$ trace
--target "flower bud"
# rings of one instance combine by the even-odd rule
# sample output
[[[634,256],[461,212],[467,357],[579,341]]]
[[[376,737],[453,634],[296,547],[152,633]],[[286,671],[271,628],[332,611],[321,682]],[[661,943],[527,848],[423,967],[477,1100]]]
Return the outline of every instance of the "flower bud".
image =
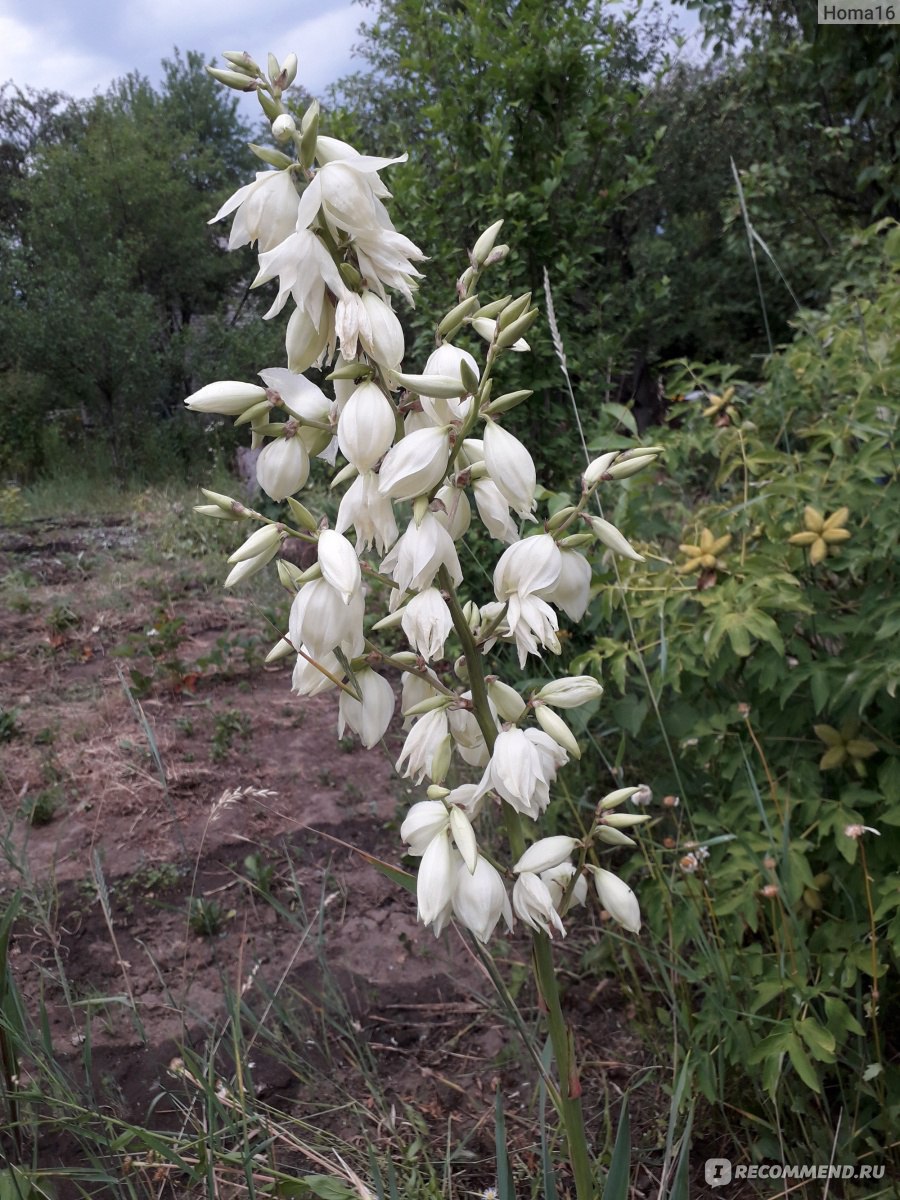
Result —
[[[605,825],[620,829],[632,827],[645,823],[651,820],[650,816],[645,814],[617,813],[613,812],[603,817],[603,820]]]
[[[573,734],[561,717],[550,708],[538,702],[535,706],[535,717],[542,728],[557,744],[561,746],[577,759],[581,758],[581,749]]]
[[[527,925],[552,937],[554,930],[565,937],[565,929],[553,903],[553,898],[547,886],[536,874],[525,871],[519,875],[513,890],[513,907],[516,913]]]
[[[537,694],[536,698],[556,708],[566,709],[578,707],[593,700],[598,700],[603,694],[603,686],[592,677],[583,675],[554,680],[544,685]]]
[[[226,560],[230,563],[236,563],[245,561],[266,552],[273,546],[277,548],[284,535],[277,525],[272,524],[258,529]]]
[[[273,136],[279,141],[284,141],[289,140],[291,136],[296,130],[296,123],[293,117],[288,113],[282,113],[272,123],[271,127]]]
[[[200,515],[211,518],[230,520],[239,520],[240,518],[237,513],[224,510],[220,506],[213,504],[207,505],[197,505],[193,506],[193,511]]]
[[[528,344],[524,342],[524,335],[534,323],[538,315],[537,308],[528,311],[497,334],[496,343],[498,349],[529,350]]]
[[[453,806],[450,812],[450,829],[455,843],[470,873],[474,873],[478,858],[477,841],[470,821],[466,814],[459,807]]]
[[[277,571],[279,579],[283,587],[295,594],[303,582],[302,577],[303,573],[298,567],[284,559],[279,559],[277,566]]]
[[[614,790],[602,798],[598,805],[598,811],[604,811],[615,807],[637,794],[641,789],[637,787],[627,787]]]
[[[296,650],[288,639],[282,637],[270,650],[265,657],[264,662],[268,664],[296,654]]]
[[[249,516],[248,512],[240,502],[228,496],[214,492],[208,489],[202,488],[199,490],[206,498],[229,514],[233,514],[239,516]]]
[[[501,218],[486,229],[478,238],[470,254],[470,259],[475,267],[480,267],[485,264],[493,249],[497,238],[504,222]]]
[[[404,388],[418,395],[423,395],[441,399],[458,399],[466,395],[466,389],[460,377],[422,374],[411,374],[394,371],[390,375],[394,384]]]
[[[525,313],[531,303],[532,296],[531,292],[527,292],[509,303],[498,316],[497,323],[498,330],[505,330]]]
[[[233,381],[221,381],[206,385],[185,399],[184,404],[193,411],[231,416],[238,416],[248,409],[266,400],[266,390],[256,385]]]
[[[322,530],[318,540],[318,562],[324,578],[338,593],[346,605],[361,585],[361,576],[359,560],[351,543],[340,534],[332,530]]]
[[[589,867],[593,874],[595,886],[601,905],[609,912],[611,917],[628,930],[636,934],[640,931],[641,923],[640,911],[637,899],[632,889],[614,874],[601,868]]]
[[[299,525],[307,530],[314,531],[318,528],[318,524],[312,513],[302,504],[293,497],[288,497],[287,501],[290,512]]]
[[[594,835],[595,839],[602,842],[607,845],[616,846],[632,846],[636,845],[633,839],[616,829],[605,826],[600,826],[595,830]]]
[[[257,91],[258,87],[257,81],[238,71],[221,69],[206,66],[205,70],[210,76],[231,89],[246,92]]]
[[[487,688],[489,697],[501,719],[507,722],[516,723],[526,711],[526,706],[525,702],[517,691],[509,685],[496,678],[490,678],[487,682]]]
[[[309,476],[310,464],[307,450],[298,436],[276,438],[263,448],[257,461],[257,480],[263,491],[275,501],[284,500],[304,486]]]
[[[439,335],[449,339],[459,329],[466,318],[474,313],[478,306],[478,296],[472,296],[460,302],[444,316],[438,327]]]
[[[254,61],[247,51],[224,51],[221,56],[227,61],[238,71],[249,76],[256,76],[261,74],[261,70],[257,63]]]
[[[378,461],[392,446],[396,432],[395,409],[378,385],[370,381],[362,384],[352,392],[341,411],[337,428],[338,443],[342,453],[361,473],[372,469]]]
[[[642,455],[626,460],[620,459],[608,469],[607,474],[611,479],[623,479],[631,477],[656,461],[657,455]]]
[[[633,561],[640,562],[645,561],[642,555],[637,552],[615,526],[600,517],[590,516],[588,520],[595,537],[602,543],[619,555]]]
[[[580,843],[574,837],[558,835],[540,839],[529,847],[514,865],[513,870],[516,874],[523,872],[531,872],[537,874],[555,867],[568,860]]]
[[[606,474],[609,468],[618,456],[618,451],[612,451],[603,454],[591,462],[583,474],[583,481],[586,487],[591,487],[598,483]]]
[[[288,89],[295,80],[299,64],[297,55],[291,51],[286,58],[279,73],[278,84],[282,90]]]
[[[386,455],[379,472],[378,483],[378,492],[394,500],[408,500],[429,492],[443,479],[446,473],[449,454],[449,426],[420,429],[404,437]]]
[[[533,459],[524,445],[515,437],[492,420],[488,420],[485,425],[483,442],[485,463],[492,480],[504,498],[520,516],[529,516],[534,506],[534,495],[536,488],[536,471]]]

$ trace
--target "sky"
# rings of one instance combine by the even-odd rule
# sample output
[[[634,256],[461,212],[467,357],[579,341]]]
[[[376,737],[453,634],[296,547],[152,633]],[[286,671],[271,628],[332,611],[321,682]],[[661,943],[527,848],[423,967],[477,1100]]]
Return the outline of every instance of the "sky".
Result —
[[[269,0],[264,4],[252,4],[247,0],[0,0],[0,85],[6,80],[43,89],[55,89],[81,99],[106,90],[112,81],[136,69],[158,83],[161,58],[170,56],[175,45],[182,51],[196,50],[218,61],[221,50],[249,50],[264,67],[268,50],[281,59],[294,50],[301,61],[298,79],[311,95],[321,95],[330,84],[364,64],[352,55],[359,25],[372,11],[348,0]],[[679,7],[675,17],[686,33],[696,33],[696,17]],[[258,112],[254,97],[242,98],[242,107],[250,118]]]
[[[104,90],[114,80],[136,69],[157,83],[161,58],[170,56],[175,45],[183,51],[196,49],[210,59],[224,50],[249,50],[264,67],[268,50],[283,58],[293,50],[301,60],[299,78],[310,93],[319,94],[330,84],[363,64],[351,55],[358,27],[368,10],[342,0],[269,0],[263,5],[241,0],[0,0],[0,82],[10,79],[21,85],[58,90],[79,98]]]

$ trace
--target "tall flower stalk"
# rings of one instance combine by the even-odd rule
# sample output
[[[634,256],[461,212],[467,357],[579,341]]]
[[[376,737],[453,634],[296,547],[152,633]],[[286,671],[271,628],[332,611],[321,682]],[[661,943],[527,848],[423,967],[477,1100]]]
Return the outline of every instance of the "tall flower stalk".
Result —
[[[296,58],[262,68],[243,52],[227,52],[228,67],[209,72],[227,86],[257,93],[278,146],[251,148],[268,168],[233,195],[212,220],[232,217],[229,247],[255,243],[260,261],[255,287],[278,281],[268,320],[290,306],[285,348],[287,365],[261,369],[261,384],[227,380],[205,385],[185,401],[190,409],[227,415],[250,430],[261,490],[288,505],[284,520],[271,520],[229,497],[206,491],[202,514],[255,526],[231,556],[227,587],[272,568],[293,595],[289,626],[268,657],[294,656],[292,688],[301,697],[339,689],[339,735],[349,728],[368,748],[381,741],[394,715],[397,698],[383,668],[401,669],[400,707],[407,732],[396,768],[425,790],[400,827],[409,854],[420,859],[416,882],[419,919],[438,936],[453,920],[486,945],[501,922],[509,931],[520,921],[532,932],[534,973],[560,1078],[553,1096],[564,1128],[578,1200],[595,1196],[595,1178],[585,1131],[573,1037],[563,1015],[551,950],[572,910],[587,901],[590,882],[609,916],[635,934],[641,929],[638,902],[630,888],[597,859],[606,848],[635,845],[626,831],[649,818],[618,810],[638,788],[623,787],[599,799],[587,834],[540,836],[556,774],[582,752],[563,712],[600,699],[603,689],[594,677],[562,675],[526,694],[501,675],[489,656],[508,643],[522,668],[530,656],[560,655],[560,616],[577,623],[589,605],[592,573],[584,551],[597,543],[632,560],[641,557],[616,528],[588,511],[595,493],[653,464],[655,448],[607,453],[590,463],[570,504],[543,519],[537,509],[536,465],[528,448],[503,425],[505,415],[532,395],[525,389],[501,394],[494,378],[506,354],[528,352],[525,336],[538,315],[530,294],[485,301],[479,293],[486,272],[508,254],[498,219],[475,241],[452,306],[438,324],[434,349],[419,372],[407,369],[403,328],[392,302],[413,302],[424,254],[391,223],[382,172],[406,158],[371,157],[319,131],[319,107],[313,102],[298,122],[282,98],[297,73]],[[478,598],[464,576],[457,547],[477,517],[496,551],[492,596]],[[340,495],[335,526],[314,515],[297,497],[319,468]],[[316,562],[303,572],[278,555],[291,537],[315,545]],[[487,810],[499,811],[507,845],[488,845],[481,830]],[[384,629],[401,630],[409,649],[387,651],[377,640]],[[328,391],[302,374],[313,367],[327,371]],[[378,618],[366,637],[363,619],[375,609]]]

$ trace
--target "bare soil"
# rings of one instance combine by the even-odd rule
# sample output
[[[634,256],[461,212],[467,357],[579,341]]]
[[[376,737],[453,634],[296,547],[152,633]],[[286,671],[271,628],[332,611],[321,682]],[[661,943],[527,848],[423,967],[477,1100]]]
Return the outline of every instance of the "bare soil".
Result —
[[[214,1055],[225,1080],[235,1077],[228,1022],[241,1020],[253,1054],[241,1066],[257,1097],[352,1142],[381,1135],[400,1149],[421,1135],[438,1161],[450,1142],[472,1187],[492,1184],[494,1088],[503,1086],[518,1172],[535,1173],[535,1076],[476,956],[455,930],[436,940],[416,925],[415,899],[350,849],[400,864],[399,823],[413,793],[391,768],[399,738],[390,734],[386,754],[337,741],[335,695],[300,700],[290,693],[290,667],[260,661],[275,635],[257,606],[220,590],[210,556],[164,550],[177,514],[165,511],[127,519],[25,523],[0,532],[0,714],[15,714],[0,729],[0,796],[6,833],[0,872],[0,903],[18,889],[25,896],[10,955],[14,982],[33,1016],[45,1007],[56,1055],[74,1078],[88,1064],[94,1095],[128,1121],[175,1129],[184,1116],[185,1079],[172,1070],[173,1060]],[[569,1006],[583,1041],[584,1085],[599,1143],[607,1137],[602,1123],[645,1064],[625,997],[579,972],[579,947],[571,937],[560,956]],[[503,968],[530,1017],[526,939],[516,936],[506,945]],[[64,1167],[78,1156],[71,1140],[53,1135],[38,1149],[43,1160]],[[660,1080],[641,1085],[651,1146]],[[645,1171],[650,1189],[656,1155],[651,1150]],[[205,931],[196,911],[198,899],[209,918]]]

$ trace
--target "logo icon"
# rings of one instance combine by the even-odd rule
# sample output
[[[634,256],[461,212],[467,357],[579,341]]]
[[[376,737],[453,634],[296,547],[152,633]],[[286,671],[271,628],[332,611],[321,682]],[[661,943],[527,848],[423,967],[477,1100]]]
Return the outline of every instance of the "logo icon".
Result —
[[[730,1160],[722,1158],[707,1159],[704,1165],[704,1173],[705,1181],[713,1187],[721,1186],[729,1183],[732,1178],[732,1165]]]

